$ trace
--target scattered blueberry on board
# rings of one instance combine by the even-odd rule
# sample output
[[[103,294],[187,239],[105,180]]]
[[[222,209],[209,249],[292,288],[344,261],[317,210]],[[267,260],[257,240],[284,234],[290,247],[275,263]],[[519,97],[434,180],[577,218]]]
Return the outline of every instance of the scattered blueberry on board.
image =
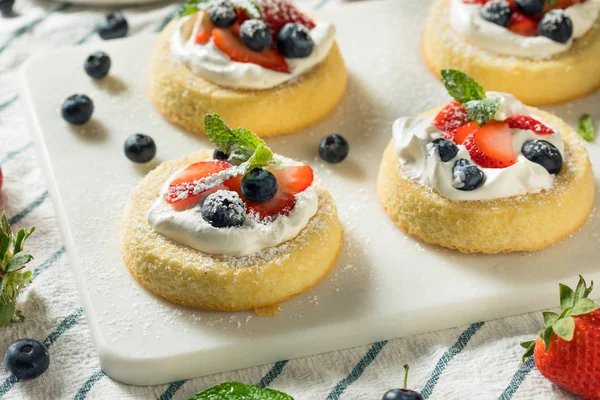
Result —
[[[469,160],[465,159],[458,159],[455,164],[452,172],[454,181],[453,185],[456,189],[464,191],[471,191],[476,189],[484,183],[485,179],[485,175],[483,171]]]
[[[4,18],[11,15],[13,11],[13,7],[15,2],[15,0],[0,0],[0,12]]]
[[[94,109],[93,101],[85,94],[75,94],[66,99],[63,103],[61,108],[61,112],[63,119],[72,124],[81,125],[89,121],[93,113]]]
[[[510,6],[508,2],[504,0],[492,0],[484,5],[481,10],[481,16],[486,20],[495,24],[506,27],[508,26],[511,20],[512,16],[512,11]]]
[[[235,227],[242,226],[244,223],[246,212],[246,208],[244,203],[236,191],[220,190],[209,195],[202,204],[201,211],[202,218],[214,227],[219,228]]]
[[[215,148],[213,152],[213,158],[214,160],[223,161],[228,161],[229,155],[229,154],[224,152],[217,148]]]
[[[515,0],[515,3],[518,9],[523,13],[527,15],[533,16],[541,13],[544,9],[546,1],[544,0]]]
[[[227,1],[221,1],[211,7],[209,11],[209,16],[212,24],[219,28],[228,28],[232,26],[236,21],[238,16],[235,8],[231,2]]]
[[[124,144],[124,149],[126,157],[131,161],[137,163],[146,163],[150,161],[155,157],[157,149],[154,140],[148,135],[138,133],[128,137]]]
[[[47,347],[42,343],[33,339],[22,339],[14,342],[7,349],[5,355],[5,365],[10,372],[19,379],[32,379],[37,377],[44,373],[48,368],[50,363],[50,358]]]
[[[543,36],[560,43],[565,43],[569,41],[573,33],[573,25],[572,21],[563,10],[551,10],[543,16],[538,26],[538,32],[540,36]]]
[[[278,189],[278,183],[276,177],[269,171],[259,168],[254,168],[243,176],[241,183],[241,190],[243,195],[249,200],[255,202],[264,202],[274,197]]]
[[[99,35],[102,39],[107,40],[125,37],[128,32],[128,23],[126,19],[122,13],[115,11],[107,14],[103,20],[99,23],[97,27],[97,31]]]
[[[314,46],[314,42],[311,37],[307,28],[301,24],[295,23],[287,23],[280,31],[277,36],[277,48],[285,58],[302,58],[307,57],[312,53]]]
[[[454,158],[457,154],[459,150],[457,145],[452,141],[444,139],[436,139],[428,144],[428,150],[430,149],[432,150],[437,149],[441,162],[447,162]]]
[[[550,174],[557,174],[561,169],[563,164],[563,160],[560,152],[554,145],[547,141],[536,139],[534,140],[530,140],[525,142],[522,147],[522,153],[525,158],[544,167]]]
[[[329,163],[339,163],[343,161],[348,155],[349,151],[349,145],[345,138],[338,134],[333,134],[323,138],[319,145],[319,154],[321,158],[325,161]]]
[[[399,388],[388,390],[383,396],[382,400],[424,400],[421,394],[415,391],[407,389],[407,383],[409,366],[405,364],[403,367],[405,368],[404,384],[404,388]]]
[[[272,31],[265,21],[257,19],[250,19],[242,22],[240,29],[240,36],[245,45],[253,51],[262,52],[269,49],[272,44]]]
[[[109,56],[104,52],[98,51],[100,52],[95,52],[89,55],[84,64],[84,68],[86,72],[91,78],[96,79],[101,79],[105,77],[109,72],[111,65],[111,60]]]

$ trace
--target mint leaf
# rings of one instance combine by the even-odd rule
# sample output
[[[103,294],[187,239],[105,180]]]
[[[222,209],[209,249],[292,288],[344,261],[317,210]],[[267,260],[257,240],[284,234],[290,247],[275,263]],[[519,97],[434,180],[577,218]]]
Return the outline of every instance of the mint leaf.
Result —
[[[501,101],[500,98],[492,98],[494,99],[474,100],[469,101],[463,105],[468,113],[471,119],[476,122],[480,126],[482,126],[492,119],[497,112],[500,106]]]
[[[442,80],[448,92],[454,99],[462,104],[476,100],[482,100],[486,98],[485,90],[475,81],[463,72],[456,70],[442,70],[441,72]]]
[[[591,116],[588,114],[584,114],[580,119],[578,124],[577,131],[580,136],[585,140],[589,142],[594,140],[595,136],[595,131],[593,122]]]
[[[256,168],[260,168],[265,167],[272,163],[273,157],[273,153],[268,147],[261,145],[257,149],[252,156],[248,161],[248,165],[247,170],[250,170]]]
[[[255,385],[248,385],[237,382],[226,382],[205,390],[189,398],[188,400],[293,400],[293,397],[279,391],[267,388],[263,389]]]
[[[180,8],[178,12],[180,18],[195,13],[195,12],[209,9],[211,5],[216,3],[216,1],[208,0],[187,0]],[[264,17],[261,8],[252,0],[231,0],[231,3],[237,8],[243,9],[250,18],[259,18]]]
[[[568,317],[560,318],[553,323],[552,329],[556,335],[567,341],[572,340],[574,335],[575,325],[574,319],[570,316],[566,316]]]
[[[546,328],[551,327],[555,321],[559,318],[559,315],[555,313],[551,312],[543,312],[544,324]]]
[[[253,133],[243,128],[229,128],[223,120],[216,114],[206,114],[205,119],[205,130],[209,138],[213,144],[222,151],[226,153],[231,153],[230,158],[243,162],[249,160],[257,149],[262,146],[268,148],[265,142]]]
[[[12,320],[13,316],[15,312],[16,305],[14,300],[4,303],[0,303],[0,327],[4,327],[8,325]]]

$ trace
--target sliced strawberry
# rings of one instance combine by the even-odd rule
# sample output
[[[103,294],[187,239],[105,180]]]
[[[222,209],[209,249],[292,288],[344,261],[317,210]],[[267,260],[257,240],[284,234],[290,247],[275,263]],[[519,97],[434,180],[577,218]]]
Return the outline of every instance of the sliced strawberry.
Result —
[[[204,196],[219,189],[219,186],[209,190],[194,194],[194,190],[198,181],[211,176],[232,166],[229,163],[221,161],[203,161],[190,165],[179,174],[170,184],[165,197],[167,203],[171,204],[175,210],[180,211],[187,209],[194,205]]]
[[[454,130],[470,122],[471,120],[464,106],[458,102],[452,102],[445,106],[438,114],[431,124],[444,132],[453,134]]]
[[[463,144],[467,137],[480,128],[480,126],[474,121],[467,124],[457,128],[453,133],[447,134],[446,133],[445,138],[453,140],[457,144]]]
[[[517,34],[530,37],[538,35],[538,21],[528,17],[525,15],[518,12],[514,12],[508,27],[508,29]]]
[[[522,115],[511,115],[506,120],[509,124],[510,128],[515,129],[529,130],[539,135],[549,135],[554,133],[554,130],[553,130],[541,122],[531,117]]]
[[[306,28],[311,29],[315,27],[315,23],[298,9],[288,0],[262,0],[261,4],[265,20],[270,27],[275,38],[284,25],[288,23],[298,23],[305,26]]]
[[[515,164],[517,157],[514,151],[512,141],[512,133],[508,122],[504,122],[490,121],[472,134],[465,140],[464,145],[469,152],[473,161],[477,164],[485,168],[505,168]]]
[[[262,52],[255,52],[248,48],[242,41],[236,32],[239,32],[239,25],[236,29],[224,29],[216,28],[212,30],[212,37],[216,46],[233,60],[239,62],[257,64],[265,68],[280,72],[289,73],[290,69],[284,57],[274,49],[269,49]]]
[[[243,200],[247,208],[247,212],[256,215],[259,220],[273,220],[279,215],[287,215],[294,208],[296,201],[296,194],[300,193],[307,189],[312,183],[314,179],[313,169],[309,166],[298,166],[296,167],[289,167],[282,169],[275,169],[269,170],[274,174],[277,179],[278,185],[278,190],[275,196],[266,202],[254,202],[250,201],[244,197],[241,191],[241,176],[233,178],[226,183],[229,188],[237,192]]]
[[[215,28],[210,19],[208,12],[205,12],[201,22],[195,39],[195,43],[200,44],[204,44],[208,43],[211,37],[212,31]]]

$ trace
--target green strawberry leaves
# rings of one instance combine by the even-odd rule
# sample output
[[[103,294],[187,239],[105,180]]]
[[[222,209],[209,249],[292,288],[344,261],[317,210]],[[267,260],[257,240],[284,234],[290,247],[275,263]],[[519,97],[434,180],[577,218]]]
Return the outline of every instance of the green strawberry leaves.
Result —
[[[543,340],[545,345],[545,351],[547,352],[549,348],[552,335],[555,334],[562,339],[569,342],[573,339],[576,325],[573,317],[580,315],[587,314],[598,309],[598,305],[588,297],[593,289],[593,281],[588,287],[583,277],[579,275],[579,281],[575,290],[563,284],[559,284],[559,288],[561,311],[560,315],[553,312],[543,312],[544,324],[545,328],[540,331],[540,336]],[[524,342],[520,345],[526,349],[523,360],[532,355],[535,347],[535,341],[530,342]]]
[[[590,115],[585,113],[580,119],[578,124],[577,131],[580,136],[585,140],[589,142],[593,141],[595,137],[595,133],[594,124]]]
[[[294,400],[292,397],[282,392],[268,388],[261,388],[255,385],[248,385],[237,382],[225,382],[205,390],[189,398],[188,400]]]
[[[464,105],[471,119],[476,122],[479,126],[483,126],[493,118],[497,112],[500,106],[500,98],[488,99],[484,90],[477,82],[463,72],[456,70],[441,70],[442,81],[448,92],[455,100]]]
[[[35,231],[35,227],[28,230],[21,229],[17,232],[16,237],[13,234],[12,229],[5,214],[3,212],[0,221],[0,326],[5,326],[12,322],[19,322],[23,320],[23,316],[16,308],[16,299],[21,290],[27,286],[31,281],[31,271],[22,271],[29,262],[33,259],[33,255],[24,249],[25,240]]]
[[[187,0],[180,8],[178,12],[180,18],[194,13],[198,11],[203,11],[208,9],[216,1],[210,0]],[[255,1],[251,0],[231,0],[231,1],[235,8],[243,9],[250,18],[262,18],[263,14],[261,9]]]

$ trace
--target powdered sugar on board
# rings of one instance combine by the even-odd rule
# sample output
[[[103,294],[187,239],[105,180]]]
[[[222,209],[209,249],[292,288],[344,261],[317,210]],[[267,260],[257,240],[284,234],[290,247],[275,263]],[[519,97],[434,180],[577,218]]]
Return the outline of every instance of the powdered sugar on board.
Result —
[[[382,211],[375,194],[376,179],[382,152],[391,138],[391,124],[397,117],[414,115],[449,102],[443,87],[428,71],[420,55],[421,36],[429,2],[391,0],[387,2],[367,2],[318,13],[318,18],[336,23],[337,37],[349,71],[348,91],[335,111],[324,121],[300,133],[266,140],[275,152],[310,163],[335,198],[345,232],[344,247],[338,264],[318,286],[280,305],[281,311],[275,318],[260,318],[249,312],[229,313],[206,312],[173,305],[149,293],[136,282],[123,264],[119,249],[120,218],[125,200],[144,175],[162,161],[175,159],[210,145],[206,139],[182,132],[168,123],[153,109],[146,92],[146,75],[155,37],[143,37],[62,51],[31,62],[26,70],[26,103],[32,107],[36,147],[48,150],[49,159],[40,158],[45,170],[55,172],[48,181],[52,199],[63,199],[58,209],[69,257],[104,371],[114,378],[134,384],[155,384],[301,356],[555,306],[556,283],[575,280],[578,272],[590,279],[600,279],[596,261],[600,255],[600,217],[596,209],[582,230],[558,245],[537,253],[490,256],[466,255],[424,244],[403,234]],[[86,93],[95,101],[94,119],[82,127],[71,127],[60,118],[60,103],[72,93]],[[158,146],[157,160],[146,166],[133,165],[125,158],[122,148],[125,138],[138,131],[153,136]],[[323,135],[339,132],[350,141],[350,158],[338,165],[325,164],[317,157],[317,146]],[[83,73],[80,65],[91,51],[105,50],[114,60],[110,78],[94,82]],[[580,115],[587,112],[600,122],[600,92],[566,106],[548,108],[575,125]],[[599,143],[586,144],[594,164],[600,160]],[[599,164],[594,166],[597,183],[600,178]]]

